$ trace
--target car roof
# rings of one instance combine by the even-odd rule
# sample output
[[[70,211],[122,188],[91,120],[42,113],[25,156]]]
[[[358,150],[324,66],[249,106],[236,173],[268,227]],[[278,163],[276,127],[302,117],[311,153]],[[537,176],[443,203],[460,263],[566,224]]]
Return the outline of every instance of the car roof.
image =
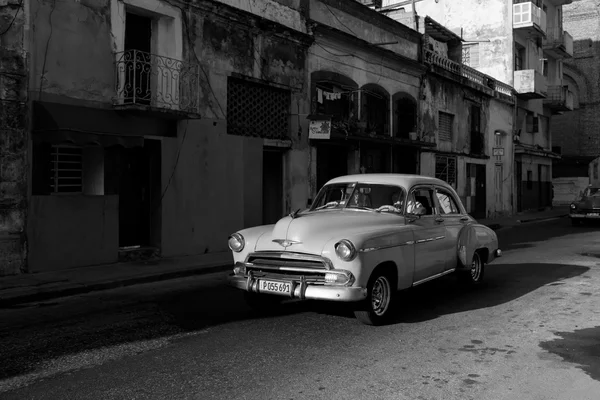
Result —
[[[380,174],[361,174],[347,175],[334,178],[328,181],[326,184],[344,183],[351,182],[371,183],[376,184],[391,184],[398,185],[409,188],[416,184],[433,184],[445,187],[451,187],[446,182],[440,179],[422,175],[410,174],[378,173]]]

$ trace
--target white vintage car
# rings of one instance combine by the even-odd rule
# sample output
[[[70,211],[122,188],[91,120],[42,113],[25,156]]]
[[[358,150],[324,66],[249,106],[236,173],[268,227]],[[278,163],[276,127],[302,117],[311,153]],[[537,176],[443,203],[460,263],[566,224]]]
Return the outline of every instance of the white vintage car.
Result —
[[[493,230],[476,222],[467,212],[453,188],[442,180],[418,175],[383,174],[359,174],[339,177],[331,180],[320,190],[311,207],[303,211],[297,211],[281,219],[275,224],[243,229],[229,236],[229,246],[233,253],[235,265],[228,283],[245,291],[249,305],[263,307],[283,298],[353,302],[356,317],[365,324],[380,325],[388,319],[397,292],[454,272],[468,284],[478,285],[484,277],[484,266],[501,255],[496,234]]]

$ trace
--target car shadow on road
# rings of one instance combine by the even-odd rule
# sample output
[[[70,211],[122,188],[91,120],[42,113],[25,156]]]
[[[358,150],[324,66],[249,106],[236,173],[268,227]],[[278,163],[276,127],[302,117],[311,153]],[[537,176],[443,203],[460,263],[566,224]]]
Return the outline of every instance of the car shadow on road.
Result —
[[[588,267],[575,265],[555,264],[494,264],[487,267],[485,281],[478,287],[468,287],[458,281],[453,274],[398,293],[395,313],[390,323],[417,323],[434,319],[441,316],[502,305],[526,295],[544,286],[564,284],[564,280],[582,275],[588,271]],[[313,306],[314,311],[353,318],[352,310],[342,305],[330,304],[326,307],[317,308]]]
[[[543,242],[549,240],[572,235],[597,233],[600,224],[588,224],[576,226],[572,226],[569,218],[561,218],[560,220],[548,221],[532,224],[524,224],[508,229],[497,231],[500,247],[504,251],[529,248],[534,247],[535,243]]]

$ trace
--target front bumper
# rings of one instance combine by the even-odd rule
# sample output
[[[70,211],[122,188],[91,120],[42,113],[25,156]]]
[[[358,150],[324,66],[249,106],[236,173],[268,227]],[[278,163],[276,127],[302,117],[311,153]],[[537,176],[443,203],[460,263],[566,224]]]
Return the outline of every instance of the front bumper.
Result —
[[[596,212],[592,213],[570,213],[569,216],[572,219],[600,219],[600,212]]]
[[[291,296],[284,294],[268,293],[268,294],[284,296],[294,299],[324,300],[346,302],[352,302],[364,300],[367,296],[367,292],[366,288],[359,287],[316,285],[304,282],[300,280],[293,280],[287,279],[284,281],[293,283]],[[232,274],[228,275],[228,283],[233,287],[251,292],[260,293],[258,286],[258,280],[261,278],[255,278],[250,275],[245,276],[241,275]]]

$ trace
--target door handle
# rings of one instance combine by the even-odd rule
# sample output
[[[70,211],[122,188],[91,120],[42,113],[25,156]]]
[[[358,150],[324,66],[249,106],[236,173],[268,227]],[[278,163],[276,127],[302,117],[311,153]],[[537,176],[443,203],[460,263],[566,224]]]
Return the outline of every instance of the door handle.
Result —
[[[436,217],[435,220],[435,222],[440,223],[444,222],[444,219],[441,217]]]
[[[460,220],[461,222],[465,222],[469,220],[469,218],[465,216],[466,217],[461,217]]]

